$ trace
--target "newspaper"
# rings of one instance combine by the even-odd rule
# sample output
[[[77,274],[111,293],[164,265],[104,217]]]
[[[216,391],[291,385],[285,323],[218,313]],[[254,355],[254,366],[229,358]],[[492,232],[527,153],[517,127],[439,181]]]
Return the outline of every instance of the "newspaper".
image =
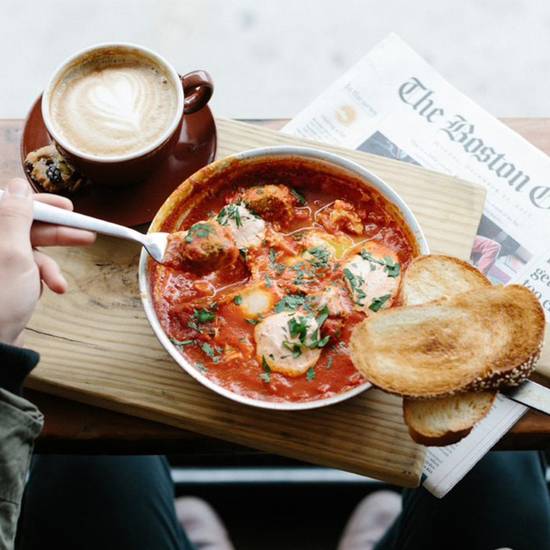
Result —
[[[550,222],[550,159],[454,88],[398,36],[392,33],[372,50],[310,105],[285,126],[284,132],[300,137],[368,152],[415,164],[484,185],[487,190],[487,200],[471,254],[471,262],[496,283],[518,282],[536,291],[548,315],[550,311]],[[526,411],[526,407],[499,395],[489,415],[460,443],[443,448],[428,448],[426,461],[424,486],[438,497],[444,496]]]

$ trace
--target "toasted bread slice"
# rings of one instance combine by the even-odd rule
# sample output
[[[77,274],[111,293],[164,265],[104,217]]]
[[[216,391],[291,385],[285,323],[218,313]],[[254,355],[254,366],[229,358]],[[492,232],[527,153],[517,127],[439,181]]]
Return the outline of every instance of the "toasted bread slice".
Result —
[[[424,304],[431,301],[450,298],[458,294],[486,286],[491,286],[490,281],[476,268],[464,261],[453,257],[441,255],[427,255],[415,258],[407,268],[402,276],[396,300],[398,304],[406,306]]]
[[[496,397],[496,390],[481,392],[467,392],[452,396],[429,399],[403,399],[403,414],[412,439],[419,444],[434,446],[441,446],[455,443],[470,433],[473,428],[489,412]],[[443,300],[464,292],[491,285],[490,281],[479,271],[466,262],[453,257],[441,255],[428,255],[415,258],[402,276],[397,301],[403,305],[416,305],[435,300]]]
[[[424,445],[435,446],[449,445],[457,442],[470,433],[475,424],[485,417],[491,408],[496,397],[496,391],[484,391],[482,392],[467,392],[439,398],[416,400],[405,398],[403,404],[403,415],[413,441]]]
[[[354,364],[370,382],[388,392],[414,398],[440,397],[470,390],[479,391],[498,388],[504,385],[516,385],[526,379],[533,370],[542,346],[545,324],[544,313],[536,297],[526,288],[518,285],[511,285],[506,287],[486,287],[459,294],[451,298],[420,305],[396,308],[380,312],[355,327],[350,342]]]

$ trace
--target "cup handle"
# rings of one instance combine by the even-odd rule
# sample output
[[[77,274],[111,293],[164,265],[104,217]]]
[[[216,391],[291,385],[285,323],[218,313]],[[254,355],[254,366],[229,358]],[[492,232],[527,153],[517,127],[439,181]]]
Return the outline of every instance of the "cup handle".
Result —
[[[184,100],[184,113],[189,114],[193,113],[203,108],[208,102],[213,94],[214,86],[212,79],[208,72],[202,70],[198,70],[186,74],[180,77],[183,85],[185,99]]]

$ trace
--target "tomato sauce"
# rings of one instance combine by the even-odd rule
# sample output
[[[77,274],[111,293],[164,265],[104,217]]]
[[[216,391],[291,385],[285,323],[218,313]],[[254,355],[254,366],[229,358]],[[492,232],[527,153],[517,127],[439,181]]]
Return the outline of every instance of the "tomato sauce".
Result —
[[[369,314],[349,306],[345,315],[327,320],[324,326],[330,337],[314,367],[299,376],[288,376],[268,368],[257,354],[254,328],[264,318],[275,311],[286,296],[299,296],[307,301],[309,295],[316,295],[332,284],[337,285],[341,292],[347,292],[343,280],[343,268],[347,258],[364,246],[381,258],[391,256],[403,270],[417,253],[416,243],[397,210],[376,191],[344,178],[323,174],[289,164],[273,170],[269,167],[239,174],[214,187],[215,192],[205,194],[189,211],[186,204],[179,205],[165,221],[161,230],[170,232],[186,230],[196,223],[212,218],[225,206],[233,202],[248,188],[268,184],[287,185],[299,198],[293,208],[292,219],[266,223],[266,233],[261,245],[249,248],[238,261],[229,267],[206,274],[198,274],[151,263],[150,267],[154,306],[163,329],[183,355],[212,381],[236,393],[258,399],[286,402],[307,401],[335,395],[353,388],[365,381],[354,367],[349,355],[348,344],[352,328]],[[345,201],[353,206],[363,225],[363,233],[330,235],[345,243],[333,261],[307,270],[303,266],[301,240],[311,232],[328,233],[316,220],[318,212],[334,204],[337,199]],[[255,284],[274,300],[272,311],[255,319],[242,314],[242,293]],[[341,302],[346,305],[351,298],[342,298]]]

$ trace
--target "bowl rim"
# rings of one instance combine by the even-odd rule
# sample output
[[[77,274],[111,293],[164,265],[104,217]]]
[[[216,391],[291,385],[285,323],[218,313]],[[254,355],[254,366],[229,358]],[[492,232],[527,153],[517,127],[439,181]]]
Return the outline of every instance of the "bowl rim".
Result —
[[[211,380],[188,361],[170,340],[161,326],[154,309],[149,281],[148,270],[149,257],[146,250],[142,247],[139,264],[139,282],[140,296],[147,319],[160,343],[179,366],[196,380],[214,392],[236,402],[258,408],[273,410],[309,410],[327,406],[344,401],[361,393],[372,387],[371,383],[367,381],[347,391],[326,398],[297,402],[284,402],[264,400],[242,395],[227,389]],[[425,236],[414,214],[396,191],[377,175],[355,162],[336,154],[312,147],[282,145],[256,148],[240,152],[218,160],[195,173],[191,178],[195,177],[204,171],[223,170],[233,161],[278,157],[304,157],[308,160],[325,162],[343,169],[364,180],[397,208],[416,242],[420,255],[429,254],[429,247]],[[151,225],[153,227],[158,216],[172,196],[189,181],[189,177],[168,197],[155,216]]]

